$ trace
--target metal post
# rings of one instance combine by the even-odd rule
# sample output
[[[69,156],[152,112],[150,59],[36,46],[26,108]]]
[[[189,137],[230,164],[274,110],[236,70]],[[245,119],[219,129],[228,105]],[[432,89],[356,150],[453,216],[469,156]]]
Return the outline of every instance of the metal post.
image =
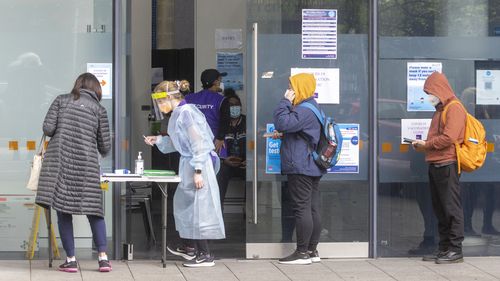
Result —
[[[378,27],[378,0],[371,0],[370,3],[369,14],[370,14],[368,43],[369,41],[369,89],[370,93],[369,97],[371,106],[370,115],[370,130],[369,134],[370,138],[370,190],[370,220],[369,257],[373,258],[377,258],[378,255],[377,250],[377,210],[378,206],[377,202],[378,186],[378,176],[377,172],[378,168],[377,154],[378,140],[377,121],[378,123],[378,109],[377,105],[378,99],[378,35],[377,31]]]
[[[122,98],[125,98],[125,95],[118,95],[115,93],[124,93],[121,76],[123,65],[122,61],[123,47],[122,41],[123,27],[123,21],[122,12],[124,8],[123,4],[123,0],[113,0],[113,94],[113,126],[115,134],[114,136],[113,157],[114,161],[113,165],[113,169],[116,167],[124,167],[121,151],[121,145],[123,138],[120,134],[122,127],[123,129],[122,119],[120,118],[122,110]],[[122,244],[122,216],[121,193],[121,183],[113,183],[112,200],[112,205],[113,221],[112,225],[113,247],[113,259],[122,259]]]
[[[258,192],[257,188],[258,184],[258,164],[257,166],[258,158],[258,151],[257,147],[258,139],[257,132],[258,134],[258,120],[257,116],[258,112],[257,108],[258,98],[257,99],[258,92],[258,23],[253,23],[253,87],[253,136],[254,140],[253,155],[253,223],[256,224],[258,223],[258,213],[257,206],[258,208],[257,200]]]

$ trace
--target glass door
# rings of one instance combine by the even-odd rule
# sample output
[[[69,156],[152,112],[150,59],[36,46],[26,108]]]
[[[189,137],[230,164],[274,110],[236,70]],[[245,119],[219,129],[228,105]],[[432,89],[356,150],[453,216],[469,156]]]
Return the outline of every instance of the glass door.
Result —
[[[113,25],[113,0],[53,0],[49,1],[31,0],[15,1],[0,1],[0,31],[2,35],[2,52],[0,52],[0,117],[3,121],[0,125],[0,231],[0,259],[18,259],[24,256],[28,245],[34,212],[34,203],[35,193],[26,188],[30,166],[33,156],[38,149],[42,132],[42,123],[50,105],[58,95],[69,93],[78,75],[91,70],[91,65],[105,64],[110,72],[113,55],[112,43]],[[92,256],[92,241],[91,232],[86,217],[74,217],[74,231],[77,250],[81,257]],[[47,233],[43,216],[39,228],[38,257],[44,258],[47,254]],[[101,102],[107,111],[109,120],[113,120],[113,98],[111,94],[111,82],[101,79],[107,94]],[[108,238],[111,239],[112,214],[112,195],[105,191],[104,200]],[[113,157],[109,156],[101,160],[101,168],[111,169]],[[52,223],[57,222],[54,211]]]
[[[345,153],[335,172],[325,175],[320,182],[322,227],[319,249],[321,257],[368,257],[369,225],[369,142],[368,27],[368,1],[316,1],[312,2],[298,1],[262,1],[252,0],[247,2],[248,23],[247,58],[248,149],[247,188],[247,235],[246,258],[277,258],[290,254],[295,248],[295,221],[288,192],[286,177],[280,174],[278,144],[264,138],[263,134],[273,126],[273,112],[288,86],[288,79],[292,72],[314,72],[318,83],[318,100],[323,111],[341,124],[346,138]],[[324,46],[313,47],[323,40]],[[319,31],[320,35],[310,34]]]

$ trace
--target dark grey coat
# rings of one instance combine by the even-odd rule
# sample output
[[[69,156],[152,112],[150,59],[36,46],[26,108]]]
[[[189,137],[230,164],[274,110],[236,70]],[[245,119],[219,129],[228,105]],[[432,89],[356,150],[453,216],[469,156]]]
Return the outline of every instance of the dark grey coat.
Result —
[[[72,94],[61,95],[56,98],[50,107],[43,123],[43,132],[51,138],[42,165],[36,199],[36,203],[45,207],[49,206],[58,211],[69,214],[95,215],[103,217],[103,211],[102,192],[100,186],[100,172],[98,158],[98,153],[104,156],[110,151],[111,144],[108,119],[106,109],[99,103],[96,93],[86,90],[80,90],[80,98],[75,101]]]

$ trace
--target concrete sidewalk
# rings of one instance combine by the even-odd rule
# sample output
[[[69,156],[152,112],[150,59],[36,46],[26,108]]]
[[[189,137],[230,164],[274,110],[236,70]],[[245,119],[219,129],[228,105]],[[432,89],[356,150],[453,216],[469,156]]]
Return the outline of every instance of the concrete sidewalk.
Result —
[[[160,261],[136,261],[126,262],[116,261],[112,262],[113,271],[109,273],[98,273],[96,261],[80,261],[80,272],[75,274],[56,271],[60,261],[55,261],[54,268],[48,269],[48,262],[44,260],[27,261],[23,260],[13,261],[0,261],[0,280],[18,281],[37,280],[48,280],[52,281],[65,280],[85,280],[98,281],[111,280],[115,281],[130,280],[138,280],[153,281],[158,280],[191,281],[198,280],[202,281],[275,280],[372,280],[376,281],[389,280],[422,280],[426,281],[441,280],[465,281],[476,280],[500,280],[500,257],[480,257],[476,258],[466,258],[465,263],[448,265],[438,265],[431,262],[423,262],[418,259],[398,258],[338,260],[324,260],[320,263],[303,266],[280,265],[274,260],[218,260],[215,267],[209,268],[184,268],[181,261],[169,261],[166,268],[162,268]]]

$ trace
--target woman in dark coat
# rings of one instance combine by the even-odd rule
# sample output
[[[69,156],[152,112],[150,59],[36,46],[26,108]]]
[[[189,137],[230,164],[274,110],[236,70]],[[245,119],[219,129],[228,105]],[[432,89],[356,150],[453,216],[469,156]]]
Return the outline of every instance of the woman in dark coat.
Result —
[[[94,241],[99,251],[99,271],[104,272],[110,271],[111,267],[106,254],[106,231],[103,210],[103,199],[100,184],[100,173],[98,157],[99,152],[103,157],[110,151],[111,145],[107,113],[105,109],[100,103],[102,92],[98,79],[90,73],[84,73],[78,77],[70,94],[59,95],[53,102],[48,111],[43,124],[43,131],[50,139],[42,166],[36,198],[36,203],[46,208],[54,208],[57,212],[59,230],[63,246],[67,255],[66,262],[59,267],[60,271],[71,272],[77,272],[78,268],[74,252],[74,243],[72,219],[72,215],[86,215],[90,223]]]

